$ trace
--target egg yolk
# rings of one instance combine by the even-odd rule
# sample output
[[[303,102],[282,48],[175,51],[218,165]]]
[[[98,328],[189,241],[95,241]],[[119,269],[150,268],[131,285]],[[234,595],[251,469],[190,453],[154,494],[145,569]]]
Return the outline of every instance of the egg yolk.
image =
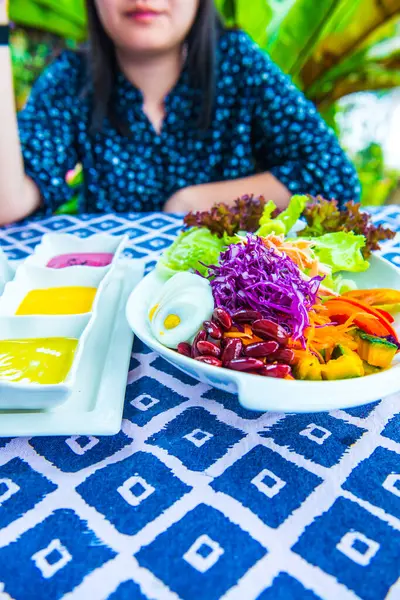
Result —
[[[159,304],[155,304],[151,309],[149,313],[149,318],[150,322],[151,322],[157,309],[158,309]]]
[[[170,330],[176,328],[180,323],[181,322],[179,316],[173,314],[169,314],[166,318],[164,322],[164,327],[168,330]]]

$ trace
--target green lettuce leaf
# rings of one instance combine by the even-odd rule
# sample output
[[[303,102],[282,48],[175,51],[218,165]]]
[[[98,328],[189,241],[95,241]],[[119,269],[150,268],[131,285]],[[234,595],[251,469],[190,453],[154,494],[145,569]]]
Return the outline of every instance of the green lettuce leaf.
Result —
[[[286,229],[284,223],[279,219],[270,219],[264,223],[255,234],[261,237],[265,237],[271,234],[279,235],[286,233]]]
[[[197,271],[203,275],[207,275],[207,268],[203,265],[214,265],[218,263],[219,256],[229,243],[236,241],[236,238],[232,238],[228,236],[221,238],[213,234],[206,228],[193,228],[180,234],[171,246],[165,250],[159,259],[157,264],[156,269],[160,276],[166,279],[171,277],[178,272],[185,271]]]
[[[265,205],[262,216],[259,223],[260,226],[256,234],[262,237],[265,237],[270,234],[288,234],[300,217],[306,205],[308,199],[307,196],[295,195],[291,199],[287,208],[275,218],[271,218],[276,206],[271,200]]]
[[[351,232],[336,232],[323,235],[317,238],[312,238],[313,245],[312,247],[316,255],[320,262],[330,266],[332,270],[332,274],[342,271],[353,272],[361,272],[369,269],[369,262],[363,258],[362,251],[365,245],[365,237],[362,235],[356,235]]]
[[[286,232],[284,224],[280,220],[272,218],[272,214],[277,208],[274,202],[271,199],[264,207],[262,216],[259,221],[259,227],[255,234],[259,236],[264,237],[272,233],[279,235]]]
[[[286,210],[279,214],[279,220],[282,221],[285,227],[285,232],[286,234],[291,230],[298,220],[302,214],[306,206],[308,199],[308,197],[304,195],[293,195]]]
[[[276,209],[277,208],[275,204],[271,199],[264,207],[262,215],[259,221],[259,225],[260,227],[264,225],[271,220],[271,217],[273,213]]]
[[[356,290],[357,288],[357,284],[351,279],[343,277],[339,274],[334,277],[335,289],[334,287],[335,291],[341,295],[347,293],[345,292]]]
[[[352,279],[344,278],[341,274],[337,274],[333,276],[326,276],[320,284],[325,287],[340,295],[341,295],[349,291],[357,289],[356,283]]]

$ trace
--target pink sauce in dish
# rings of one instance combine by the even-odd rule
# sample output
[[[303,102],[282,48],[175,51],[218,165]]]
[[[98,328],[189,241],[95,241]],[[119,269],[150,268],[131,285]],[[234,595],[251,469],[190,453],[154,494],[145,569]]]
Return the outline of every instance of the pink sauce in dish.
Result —
[[[47,267],[56,269],[60,269],[73,266],[80,266],[103,267],[108,265],[112,262],[114,255],[111,253],[72,253],[68,254],[64,254],[53,257],[47,264]]]

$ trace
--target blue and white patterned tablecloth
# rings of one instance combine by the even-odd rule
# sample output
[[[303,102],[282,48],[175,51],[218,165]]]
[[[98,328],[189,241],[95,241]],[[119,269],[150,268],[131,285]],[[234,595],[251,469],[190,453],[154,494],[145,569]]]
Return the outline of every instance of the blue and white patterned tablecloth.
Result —
[[[122,431],[112,438],[84,437],[16,439],[0,439],[0,597],[21,600],[52,600],[60,598],[130,600],[134,599],[235,600],[339,600],[400,598],[400,501],[400,395],[361,408],[314,415],[253,414],[241,408],[235,398],[185,377],[136,341],[130,367]],[[180,219],[164,215],[110,215],[93,217],[57,217],[1,231],[0,246],[13,259],[25,258],[46,231],[69,231],[85,237],[95,232],[130,233],[132,243],[126,255],[154,260],[158,252],[171,243],[180,227]],[[400,230],[400,210],[394,206],[375,212],[375,219]],[[400,243],[393,241],[385,246],[384,256],[400,266]]]

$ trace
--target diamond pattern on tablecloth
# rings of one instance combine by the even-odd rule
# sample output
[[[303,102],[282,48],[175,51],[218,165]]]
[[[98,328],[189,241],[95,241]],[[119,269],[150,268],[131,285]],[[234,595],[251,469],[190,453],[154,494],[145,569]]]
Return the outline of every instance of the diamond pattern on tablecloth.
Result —
[[[0,590],[16,600],[76,598],[127,600],[134,598],[180,599],[233,597],[266,600],[356,600],[384,600],[390,588],[393,598],[400,596],[399,572],[400,532],[400,429],[399,398],[384,399],[363,407],[324,414],[288,415],[253,413],[241,407],[234,395],[220,392],[176,370],[136,339],[130,363],[122,432],[113,437],[81,436],[0,440]],[[131,215],[59,216],[6,227],[0,234],[0,243],[9,258],[24,259],[45,232],[67,231],[85,238],[98,232],[130,235],[124,257],[144,259],[149,270],[183,225],[175,215]],[[400,230],[400,208],[391,206],[373,210],[375,220]],[[395,239],[385,244],[381,255],[400,266],[400,244]]]

